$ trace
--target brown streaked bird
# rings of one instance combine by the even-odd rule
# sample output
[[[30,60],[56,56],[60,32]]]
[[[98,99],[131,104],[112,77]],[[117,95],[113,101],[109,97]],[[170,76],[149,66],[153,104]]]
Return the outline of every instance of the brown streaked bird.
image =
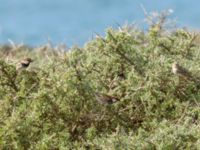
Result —
[[[29,66],[31,62],[32,62],[34,61],[30,58],[26,58],[22,60],[21,60],[18,66],[17,67],[17,71],[18,71],[28,68],[28,66]]]
[[[196,76],[193,76],[191,72],[190,72],[186,69],[181,66],[177,63],[175,63],[177,62],[173,63],[172,68],[172,72],[175,74],[179,75],[179,76],[184,78],[182,79],[188,79],[186,80],[193,81],[194,82],[198,90],[199,88],[200,90],[200,78]]]
[[[193,76],[192,75],[188,70],[181,66],[176,62],[175,61],[172,65],[172,72],[177,75],[184,77],[188,79],[193,79]]]
[[[95,91],[95,96],[97,101],[102,104],[109,105],[110,105],[120,100],[119,99],[119,98],[105,94],[100,93],[96,92]]]

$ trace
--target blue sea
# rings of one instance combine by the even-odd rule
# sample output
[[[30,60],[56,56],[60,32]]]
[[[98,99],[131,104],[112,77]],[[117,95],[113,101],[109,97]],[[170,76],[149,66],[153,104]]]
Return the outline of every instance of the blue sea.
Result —
[[[126,23],[138,23],[141,27],[145,26],[144,18],[145,18],[141,5],[143,5],[148,12],[171,9],[175,12],[170,17],[177,20],[177,24],[180,26],[184,26],[198,29],[200,26],[200,1],[196,0],[157,0],[0,0],[0,43],[6,43],[10,40],[16,43],[23,43],[31,45],[41,45],[45,43],[49,40],[55,44],[64,43],[68,46],[77,45],[81,46],[92,38],[95,32],[102,35],[105,33],[105,29],[109,27],[117,27],[119,24],[122,25]]]

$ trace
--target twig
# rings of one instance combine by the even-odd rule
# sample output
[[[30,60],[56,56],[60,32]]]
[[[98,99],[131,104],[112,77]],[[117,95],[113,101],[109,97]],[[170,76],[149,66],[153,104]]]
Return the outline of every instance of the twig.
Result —
[[[148,14],[146,10],[142,4],[140,6],[142,9],[146,18],[147,18],[150,23],[151,21],[151,24],[155,24],[155,23],[152,19]]]

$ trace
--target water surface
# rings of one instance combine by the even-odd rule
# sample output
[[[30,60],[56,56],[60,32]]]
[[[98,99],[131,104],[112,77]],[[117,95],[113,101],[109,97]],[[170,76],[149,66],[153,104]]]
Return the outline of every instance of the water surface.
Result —
[[[160,11],[166,9],[173,9],[175,13],[171,16],[178,20],[178,24],[184,26],[189,26],[199,28],[200,26],[200,11],[199,7],[200,1],[195,0],[191,1],[187,0],[169,0],[165,1],[157,0],[0,0],[0,43],[5,43],[10,39],[15,42],[23,42],[32,45],[38,45],[46,43],[49,38],[55,44],[63,42],[70,46],[76,44],[81,45],[90,39],[95,32],[102,34],[106,31],[104,30],[110,26],[115,27],[119,24],[138,22],[143,26],[144,15],[140,5],[143,4],[147,11]]]

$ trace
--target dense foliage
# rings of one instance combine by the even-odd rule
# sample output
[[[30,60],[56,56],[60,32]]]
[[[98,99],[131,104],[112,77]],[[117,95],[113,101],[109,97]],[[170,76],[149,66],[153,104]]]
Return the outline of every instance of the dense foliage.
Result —
[[[163,29],[153,27],[147,33],[132,27],[127,27],[116,30],[111,29],[107,30],[105,37],[97,37],[88,43],[82,48],[74,47],[67,51],[65,47],[61,45],[56,47],[47,45],[35,48],[22,45],[4,45],[0,47],[0,149],[116,149],[200,149],[200,115],[200,94],[199,83],[181,78],[177,75],[173,74],[171,70],[171,65],[175,61],[186,68],[196,77],[200,77],[200,72],[199,67],[200,61],[198,41],[198,37],[191,32],[181,29],[177,29],[170,32],[163,32]],[[121,100],[111,105],[104,105],[97,102],[94,93],[98,92],[117,97]],[[17,62],[24,57],[30,57],[35,60],[28,69],[21,72],[17,72],[15,67]]]

